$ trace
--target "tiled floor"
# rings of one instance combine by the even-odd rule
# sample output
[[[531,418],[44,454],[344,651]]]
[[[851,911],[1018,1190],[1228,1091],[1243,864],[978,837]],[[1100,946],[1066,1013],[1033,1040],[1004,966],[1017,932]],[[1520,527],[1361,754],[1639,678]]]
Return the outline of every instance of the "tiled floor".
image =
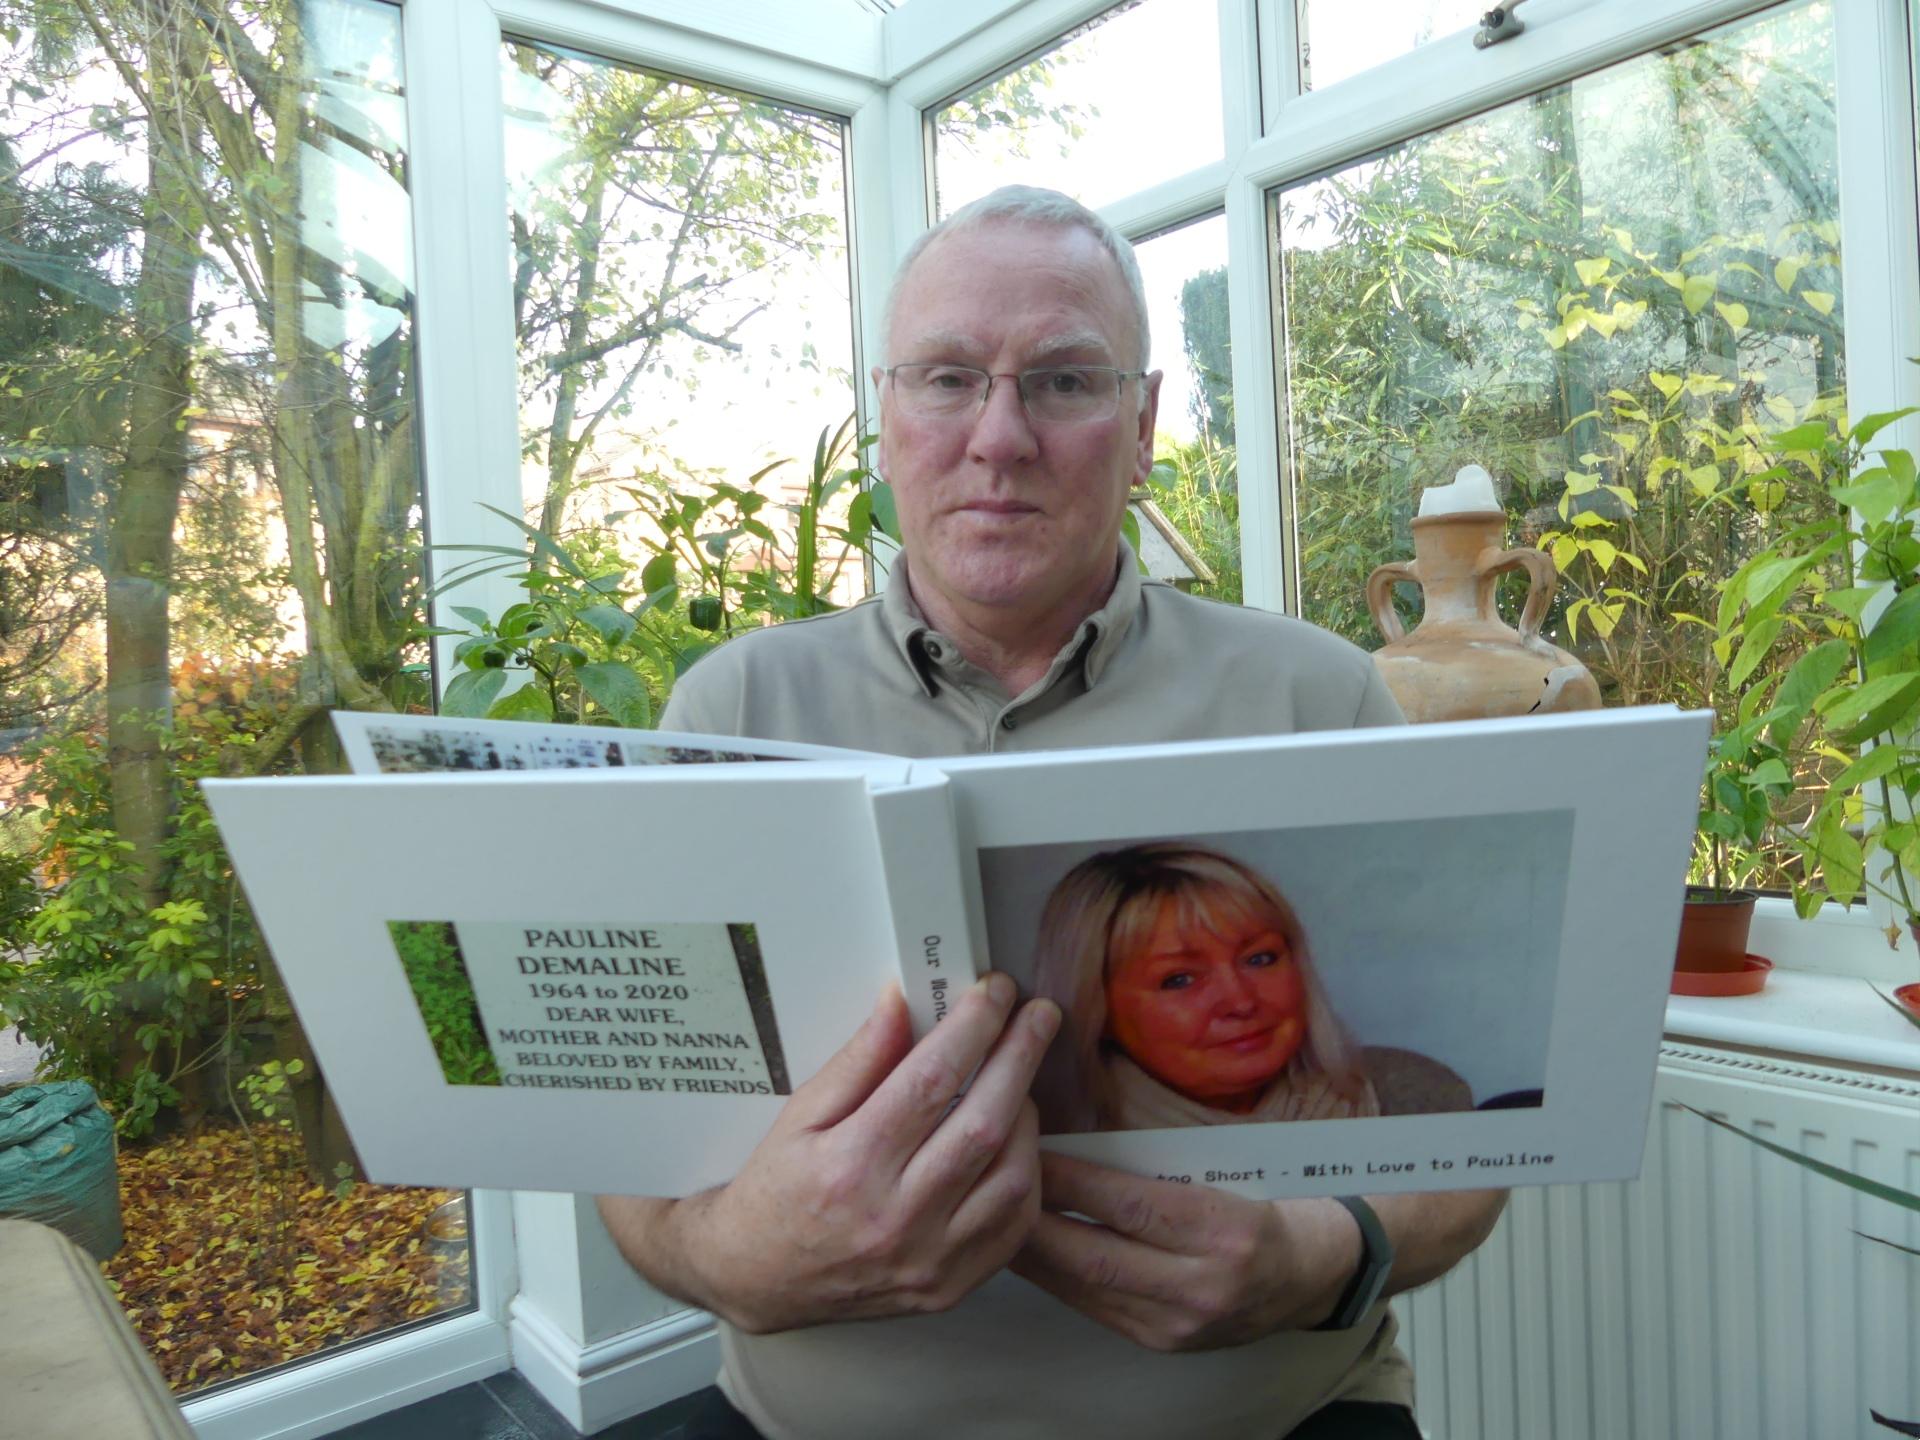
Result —
[[[334,1432],[330,1440],[578,1440],[579,1433],[541,1398],[516,1372],[510,1371]],[[593,1440],[675,1440],[681,1421],[700,1397],[696,1394],[596,1432]]]

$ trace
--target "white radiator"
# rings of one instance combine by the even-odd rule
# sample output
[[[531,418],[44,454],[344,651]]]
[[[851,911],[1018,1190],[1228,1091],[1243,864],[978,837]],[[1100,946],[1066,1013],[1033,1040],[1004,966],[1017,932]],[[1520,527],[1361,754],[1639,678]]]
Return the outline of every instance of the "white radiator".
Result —
[[[1633,1183],[1517,1190],[1493,1238],[1444,1281],[1396,1302],[1418,1379],[1420,1420],[1431,1440],[1888,1440],[1867,1411],[1920,1421],[1920,1260],[1855,1235],[1855,1230],[1920,1249],[1920,1217],[1811,1173],[1675,1107],[1681,1101],[1822,1160],[1920,1192],[1920,1076],[1843,1070],[1736,1052],[1671,1044],[1664,1048],[1642,1177]]]

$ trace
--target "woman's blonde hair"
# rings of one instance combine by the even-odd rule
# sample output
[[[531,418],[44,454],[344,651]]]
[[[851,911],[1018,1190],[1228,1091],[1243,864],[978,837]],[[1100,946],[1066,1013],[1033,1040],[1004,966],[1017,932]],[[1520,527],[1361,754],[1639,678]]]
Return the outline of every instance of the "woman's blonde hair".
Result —
[[[1243,922],[1270,924],[1285,937],[1304,986],[1307,1003],[1306,1039],[1288,1067],[1290,1074],[1317,1072],[1330,1076],[1341,1089],[1357,1090],[1365,1084],[1359,1053],[1332,1009],[1316,974],[1306,935],[1293,909],[1272,883],[1236,860],[1207,848],[1175,842],[1154,842],[1096,854],[1076,865],[1054,888],[1043,911],[1036,943],[1035,993],[1061,1005],[1063,1025],[1036,1078],[1034,1092],[1044,1134],[1113,1128],[1117,1122],[1109,1092],[1106,1056],[1115,1047],[1107,1035],[1106,985],[1112,974],[1143,949],[1169,901],[1182,929],[1200,928],[1225,939],[1229,928]]]

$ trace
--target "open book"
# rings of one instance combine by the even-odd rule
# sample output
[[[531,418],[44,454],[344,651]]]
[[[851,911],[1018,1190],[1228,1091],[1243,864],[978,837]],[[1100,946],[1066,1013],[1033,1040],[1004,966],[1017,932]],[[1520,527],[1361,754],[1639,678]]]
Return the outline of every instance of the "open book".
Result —
[[[1046,1145],[1134,1171],[1270,1197],[1616,1179],[1638,1173],[1710,716],[1658,708],[1212,742],[925,760],[751,740],[422,717],[336,715],[355,775],[205,782],[235,864],[370,1177],[388,1183],[681,1195],[728,1179],[792,1092],[850,1037],[888,982],[899,982],[923,1031],[988,967],[1063,1002],[1069,1017],[1035,1086]]]

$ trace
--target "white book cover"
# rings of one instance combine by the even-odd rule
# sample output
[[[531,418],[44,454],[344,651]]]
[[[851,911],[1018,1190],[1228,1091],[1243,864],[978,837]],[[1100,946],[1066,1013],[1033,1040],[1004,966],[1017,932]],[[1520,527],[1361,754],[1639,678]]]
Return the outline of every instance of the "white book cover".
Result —
[[[754,757],[762,742],[589,731],[591,749],[570,759],[568,729],[430,720],[360,752],[398,774],[207,783],[212,808],[370,1177],[383,1182],[632,1193],[685,1194],[731,1176],[783,1102],[854,1031],[888,981],[900,982],[923,1032],[989,963],[1070,1012],[1036,1088],[1047,1145],[1138,1172],[1270,1197],[1630,1178],[1639,1168],[1709,716],[1657,708],[1369,731],[945,760]],[[461,777],[406,772],[453,756],[433,735],[470,737]],[[740,765],[639,758],[687,748]]]

